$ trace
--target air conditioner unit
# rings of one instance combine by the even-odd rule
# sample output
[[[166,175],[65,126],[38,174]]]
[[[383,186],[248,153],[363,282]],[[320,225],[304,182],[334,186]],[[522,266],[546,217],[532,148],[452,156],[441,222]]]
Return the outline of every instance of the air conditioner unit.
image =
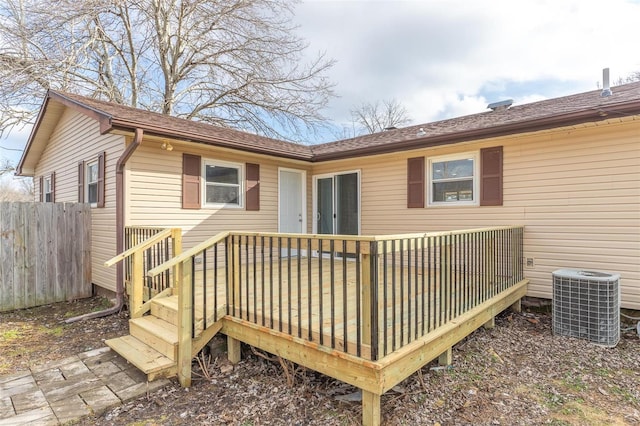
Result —
[[[603,272],[568,269],[563,269],[553,272],[553,334],[586,339],[594,343],[609,347],[617,346],[620,336],[620,275]]]

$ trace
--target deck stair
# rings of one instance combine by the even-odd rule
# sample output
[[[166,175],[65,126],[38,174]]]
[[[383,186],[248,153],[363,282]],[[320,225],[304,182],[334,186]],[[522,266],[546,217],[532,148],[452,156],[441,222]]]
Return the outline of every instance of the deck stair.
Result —
[[[177,327],[178,311],[178,295],[171,295],[163,297],[156,297],[152,299],[149,314],[129,320],[130,335],[128,335],[108,340],[104,342],[113,350],[118,353],[147,375],[149,381],[159,378],[176,376],[177,370],[178,346],[178,331]]]

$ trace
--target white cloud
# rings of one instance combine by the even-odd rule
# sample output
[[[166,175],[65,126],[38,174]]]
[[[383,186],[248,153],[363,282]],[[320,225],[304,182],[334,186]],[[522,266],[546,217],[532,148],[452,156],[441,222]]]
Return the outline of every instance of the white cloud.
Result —
[[[332,102],[328,115],[337,122],[349,122],[349,108],[364,102],[394,97],[407,107],[415,123],[484,111],[488,103],[509,97],[520,103],[595,89],[603,67],[611,67],[612,79],[640,69],[640,57],[635,54],[640,36],[640,3],[636,1],[614,0],[603,2],[577,0],[533,1],[489,0],[480,2],[463,0],[431,1],[306,1],[296,8],[296,20],[300,25],[300,34],[310,42],[310,51],[323,51],[339,61],[331,72],[339,98]]]

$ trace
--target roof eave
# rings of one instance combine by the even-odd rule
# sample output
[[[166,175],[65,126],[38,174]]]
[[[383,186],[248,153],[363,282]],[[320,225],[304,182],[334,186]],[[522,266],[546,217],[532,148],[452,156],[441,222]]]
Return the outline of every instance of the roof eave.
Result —
[[[336,160],[388,153],[471,141],[511,135],[518,133],[527,133],[555,128],[611,119],[613,115],[633,115],[640,114],[640,100],[600,107],[595,107],[570,113],[545,117],[538,119],[519,122],[484,128],[480,128],[434,136],[430,136],[367,147],[314,155],[312,161],[317,162]]]
[[[100,124],[100,133],[104,134],[112,130],[113,126],[112,122],[113,118],[111,115],[103,111],[89,106],[84,103],[75,100],[55,91],[49,91],[48,96],[52,99],[66,106],[78,111],[95,120]]]
[[[248,152],[296,160],[311,161],[312,159],[311,151],[307,154],[303,154],[293,153],[282,150],[275,150],[272,148],[265,148],[255,145],[238,146],[238,142],[231,142],[221,138],[209,137],[205,137],[196,133],[188,133],[169,130],[158,126],[126,120],[113,117],[111,124],[111,130],[119,130],[127,132],[131,132],[138,128],[143,129],[146,134],[161,137],[169,137],[188,142],[193,142]]]
[[[34,125],[31,131],[24,150],[16,168],[15,174],[18,176],[33,176],[36,171],[31,169],[25,170],[24,165],[29,152],[33,143],[34,138],[39,128],[44,117],[45,113],[49,100],[49,92],[47,94],[40,109]]]
[[[103,112],[90,107],[82,103],[69,98],[60,93],[52,90],[48,90],[35,122],[20,160],[16,169],[16,175],[21,176],[33,176],[35,173],[35,169],[29,168],[25,168],[25,163],[45,116],[50,101],[54,101],[80,112],[98,121],[100,126],[100,132],[103,134],[111,130],[111,116]]]

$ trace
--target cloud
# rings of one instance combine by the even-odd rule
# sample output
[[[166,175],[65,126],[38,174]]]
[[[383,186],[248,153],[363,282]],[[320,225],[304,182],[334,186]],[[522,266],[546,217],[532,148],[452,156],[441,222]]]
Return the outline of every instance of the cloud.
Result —
[[[305,1],[297,7],[295,20],[300,26],[299,33],[309,41],[311,51],[325,51],[338,62],[331,72],[339,98],[333,101],[326,115],[339,123],[350,122],[349,111],[353,106],[382,99],[395,98],[406,106],[415,123],[484,111],[488,102],[509,98],[520,103],[595,89],[603,67],[611,67],[612,79],[640,69],[640,57],[635,54],[640,34],[640,2],[619,0],[605,2],[588,2],[576,0],[535,1],[488,0],[481,2],[458,0],[437,1]]]

